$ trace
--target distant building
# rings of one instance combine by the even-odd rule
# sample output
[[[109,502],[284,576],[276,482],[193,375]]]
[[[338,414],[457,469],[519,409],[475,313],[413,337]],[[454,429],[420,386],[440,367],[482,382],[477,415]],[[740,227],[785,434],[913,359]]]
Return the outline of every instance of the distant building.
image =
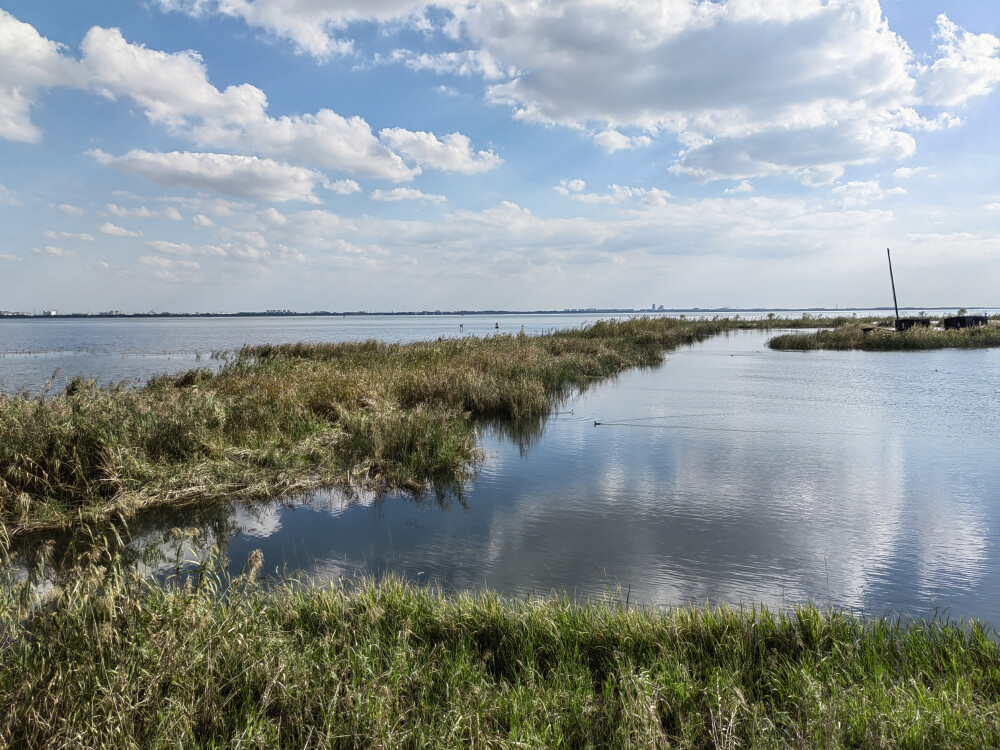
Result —
[[[43,316],[56,316],[58,315],[58,311],[56,310],[43,310],[41,314]]]

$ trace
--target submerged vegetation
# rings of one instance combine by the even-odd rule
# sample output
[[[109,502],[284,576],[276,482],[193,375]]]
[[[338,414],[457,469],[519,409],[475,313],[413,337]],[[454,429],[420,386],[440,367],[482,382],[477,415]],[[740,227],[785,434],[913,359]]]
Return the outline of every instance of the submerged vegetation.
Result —
[[[663,317],[601,322],[582,328],[538,336],[514,335],[450,339],[401,345],[376,342],[245,347],[216,374],[207,369],[154,378],[140,389],[120,385],[103,388],[78,377],[60,394],[49,396],[3,395],[0,399],[0,522],[12,537],[32,531],[130,518],[143,510],[240,497],[273,496],[327,484],[378,490],[458,486],[474,471],[479,455],[476,429],[481,420],[513,422],[542,418],[563,395],[629,368],[659,364],[665,350],[733,328],[775,323],[733,320],[691,321]]]
[[[1000,646],[993,632],[980,625],[935,620],[909,623],[890,618],[863,619],[806,605],[784,614],[761,608],[682,608],[662,610],[628,608],[618,598],[584,604],[561,598],[511,600],[489,593],[444,594],[438,589],[412,587],[396,579],[321,587],[285,583],[265,588],[255,579],[262,559],[256,552],[243,575],[229,582],[206,565],[188,579],[161,585],[109,561],[82,569],[73,583],[51,592],[46,606],[27,617],[8,587],[0,631],[0,746],[11,747],[222,748],[226,747],[365,748],[425,747],[950,748],[1000,747]]]
[[[955,330],[916,326],[900,333],[891,328],[872,327],[859,321],[851,321],[838,325],[832,329],[823,329],[807,334],[785,334],[773,337],[767,342],[770,348],[782,350],[854,350],[877,351],[922,350],[949,348],[984,348],[1000,346],[1000,325],[995,321],[989,325]]]

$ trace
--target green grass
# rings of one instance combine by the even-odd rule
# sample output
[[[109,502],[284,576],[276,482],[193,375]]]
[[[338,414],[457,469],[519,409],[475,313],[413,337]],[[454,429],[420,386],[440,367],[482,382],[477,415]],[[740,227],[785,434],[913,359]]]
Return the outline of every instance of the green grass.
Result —
[[[27,619],[8,585],[0,637],[0,747],[226,748],[248,747],[341,748],[595,747],[754,748],[975,748],[1000,746],[1000,644],[988,627],[940,620],[909,623],[891,618],[861,619],[809,605],[784,614],[761,608],[681,608],[666,610],[626,608],[619,599],[578,604],[565,598],[510,600],[491,593],[444,594],[438,589],[410,587],[396,579],[319,588],[286,583],[265,590],[254,579],[262,558],[255,552],[246,575],[228,583],[205,569],[183,583],[161,586],[115,564],[85,567]]]
[[[402,345],[375,342],[248,347],[216,373],[204,370],[154,378],[143,388],[101,387],[77,378],[61,393],[51,396],[3,395],[0,401],[0,522],[10,536],[80,524],[105,523],[160,506],[176,507],[234,498],[268,497],[323,485],[420,491],[430,487],[460,486],[474,473],[480,455],[475,429],[484,419],[514,424],[544,417],[562,397],[630,367],[658,365],[666,350],[736,327],[776,325],[735,320],[691,321],[666,318],[637,318],[533,337],[522,335],[451,339]]]
[[[987,326],[954,330],[945,330],[937,328],[914,327],[902,333],[880,328],[865,333],[861,322],[851,321],[838,325],[832,329],[823,329],[807,334],[785,334],[773,337],[767,343],[772,349],[802,351],[806,349],[884,351],[921,350],[948,348],[984,348],[1000,346],[1000,326],[995,323]]]

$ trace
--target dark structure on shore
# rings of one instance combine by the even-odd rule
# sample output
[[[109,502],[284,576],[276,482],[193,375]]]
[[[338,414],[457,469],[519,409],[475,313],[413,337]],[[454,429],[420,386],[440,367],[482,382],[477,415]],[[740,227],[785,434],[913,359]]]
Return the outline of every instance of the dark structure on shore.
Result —
[[[954,330],[972,327],[984,326],[988,324],[988,317],[985,315],[956,315],[958,316],[947,317],[942,320],[943,325],[946,330]]]

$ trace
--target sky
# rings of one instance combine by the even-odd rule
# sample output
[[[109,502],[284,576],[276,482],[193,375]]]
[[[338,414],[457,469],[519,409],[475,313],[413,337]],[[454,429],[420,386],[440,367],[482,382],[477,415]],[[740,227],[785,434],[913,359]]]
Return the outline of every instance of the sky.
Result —
[[[227,312],[270,309],[352,311],[692,307],[864,307],[892,305],[885,250],[890,247],[900,306],[1000,306],[1000,1],[977,0],[441,0],[0,0],[0,310]]]

